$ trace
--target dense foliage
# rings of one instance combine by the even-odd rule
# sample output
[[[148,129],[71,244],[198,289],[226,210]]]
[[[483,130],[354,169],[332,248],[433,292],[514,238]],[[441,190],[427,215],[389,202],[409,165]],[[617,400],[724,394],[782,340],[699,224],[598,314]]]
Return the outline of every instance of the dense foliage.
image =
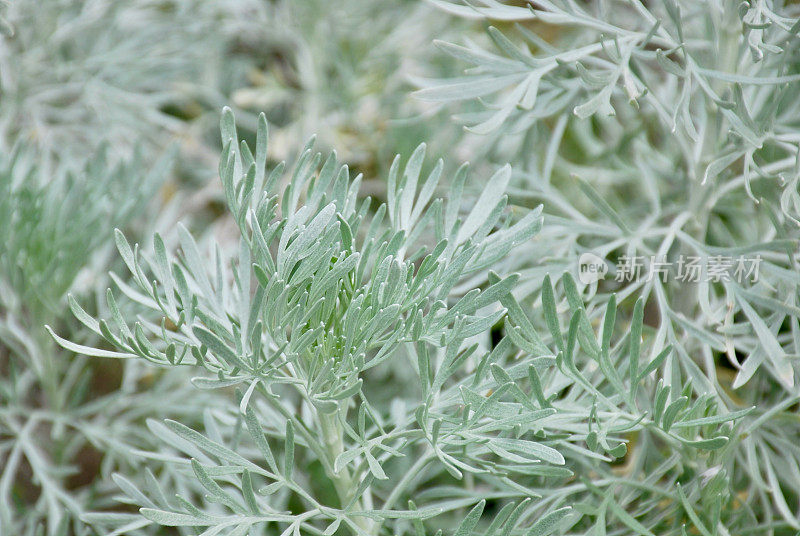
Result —
[[[154,0],[0,2],[0,535],[366,535],[796,535],[800,529],[800,302],[798,269],[800,185],[800,6],[777,1],[477,0],[298,2],[287,0]]]

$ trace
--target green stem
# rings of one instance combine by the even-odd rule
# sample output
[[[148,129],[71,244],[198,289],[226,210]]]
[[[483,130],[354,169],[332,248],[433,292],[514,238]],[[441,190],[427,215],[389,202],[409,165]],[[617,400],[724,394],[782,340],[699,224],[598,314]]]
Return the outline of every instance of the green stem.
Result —
[[[385,501],[382,508],[388,510],[392,508],[401,495],[406,489],[414,478],[419,475],[420,471],[433,459],[433,453],[429,450],[419,458],[405,474],[401,480],[399,481]]]
[[[325,466],[329,478],[333,484],[340,501],[341,507],[345,508],[354,498],[359,483],[355,480],[348,467],[343,467],[337,472],[335,468],[335,461],[344,451],[344,443],[343,430],[338,418],[340,413],[336,412],[331,414],[318,412],[318,422],[323,438],[327,459]],[[354,521],[360,528],[369,533],[373,531],[374,524],[373,520],[359,516]],[[363,504],[360,498],[355,501],[354,510],[363,510]]]
[[[318,418],[320,429],[322,432],[325,450],[328,461],[326,465],[328,474],[335,487],[342,506],[343,507],[349,503],[353,489],[352,477],[348,468],[344,467],[337,473],[334,467],[335,461],[344,451],[344,445],[341,427],[337,420],[337,414],[329,414],[319,413]]]

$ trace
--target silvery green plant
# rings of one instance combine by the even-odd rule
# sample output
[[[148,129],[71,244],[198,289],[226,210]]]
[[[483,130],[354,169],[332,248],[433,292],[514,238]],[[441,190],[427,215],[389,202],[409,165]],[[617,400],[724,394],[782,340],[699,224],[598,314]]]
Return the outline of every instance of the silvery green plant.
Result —
[[[224,5],[184,0],[153,2],[146,0],[124,0],[119,2],[58,0],[4,2],[0,55],[0,149],[10,152],[19,141],[40,150],[40,166],[56,166],[61,160],[76,168],[103,143],[108,143],[111,159],[129,158],[137,145],[155,158],[170,139],[181,138],[191,152],[203,154],[197,147],[201,143],[193,121],[212,109],[215,117],[225,80],[238,78],[230,73],[235,62],[222,62],[222,55],[231,43],[226,24],[234,17]]]
[[[232,98],[241,125],[254,128],[257,113],[264,110],[271,119],[272,153],[279,159],[287,159],[313,134],[321,151],[336,149],[340,159],[354,169],[383,171],[395,153],[411,153],[422,138],[427,140],[429,154],[440,154],[453,145],[459,134],[457,129],[448,126],[447,115],[427,113],[431,107],[409,96],[408,76],[422,60],[432,38],[453,34],[457,26],[429,5],[401,0],[383,0],[376,2],[348,0],[334,4],[318,0],[306,1],[249,2],[246,16],[237,16],[236,39],[247,52],[251,65],[246,86],[233,91]],[[364,184],[368,191],[380,190],[381,184]],[[434,128],[438,136],[426,136]]]
[[[157,427],[169,450],[152,456],[191,469],[181,485],[191,492],[174,503],[159,492],[128,491],[148,520],[162,525],[228,528],[244,534],[251,527],[334,532],[339,525],[357,533],[374,533],[398,519],[425,519],[458,507],[406,508],[408,478],[400,478],[397,462],[427,448],[425,463],[436,459],[441,471],[461,480],[465,472],[484,472],[495,452],[483,446],[468,455],[458,455],[469,435],[448,431],[444,421],[454,409],[452,401],[439,401],[442,391],[468,360],[506,359],[508,343],[491,353],[485,336],[506,312],[498,304],[517,280],[514,274],[501,279],[488,269],[538,230],[539,214],[534,210],[514,222],[506,212],[505,186],[511,171],[506,166],[493,175],[473,209],[462,215],[462,194],[467,177],[466,165],[459,169],[447,202],[433,198],[444,166],[441,161],[425,176],[420,176],[426,147],[420,145],[402,169],[396,158],[388,177],[388,202],[370,212],[370,200],[357,197],[361,176],[351,179],[347,167],[338,165],[334,153],[325,162],[307,146],[282,193],[277,193],[283,165],[266,174],[267,124],[261,116],[254,155],[245,143],[238,145],[231,110],[225,110],[222,121],[223,152],[219,168],[228,207],[242,234],[235,258],[225,259],[219,249],[206,261],[189,232],[179,228],[181,257],[171,260],[161,237],[155,237],[153,257],[143,257],[117,232],[117,245],[137,287],[119,285],[126,296],[152,312],[131,325],[120,313],[113,295],[109,293],[110,320],[96,321],[73,301],[73,311],[86,327],[114,347],[114,351],[76,344],[54,335],[65,348],[90,356],[144,359],[161,366],[191,366],[203,373],[193,381],[199,389],[241,388],[238,396],[209,415],[202,434],[172,420]],[[520,454],[516,462],[565,463],[558,451],[529,437],[501,439],[514,423],[479,431],[480,414],[468,427]],[[369,377],[390,361],[398,368],[418,369],[418,382],[371,394]],[[467,277],[475,278],[474,289],[453,297],[453,288]],[[195,506],[189,501],[204,489],[210,500]],[[100,523],[110,518],[97,513],[85,519]],[[304,511],[291,514],[297,500]]]
[[[176,373],[153,379],[141,365],[102,364],[60,349],[44,329],[44,323],[83,343],[95,343],[92,333],[82,332],[68,308],[67,293],[92,303],[113,260],[113,226],[139,230],[140,217],[169,176],[173,152],[163,150],[170,138],[189,131],[182,114],[195,100],[214,99],[216,86],[203,92],[189,81],[203,73],[216,82],[215,63],[207,61],[225,42],[207,29],[218,23],[219,8],[198,6],[195,2],[126,2],[22,1],[0,3],[0,252],[0,534],[86,534],[89,529],[78,519],[86,511],[104,507],[118,488],[107,476],[113,471],[136,462],[131,450],[151,446],[140,417],[163,411],[151,393],[173,401],[168,412],[174,416],[197,415],[191,395],[174,388],[183,381]],[[169,220],[171,211],[163,206],[155,221]],[[196,152],[202,142],[191,138],[185,144]],[[149,385],[150,394],[139,393],[141,384]],[[87,308],[105,310],[100,300]]]
[[[106,151],[101,150],[81,168],[71,169],[62,164],[49,173],[39,168],[38,149],[22,144],[0,162],[0,392],[0,531],[4,534],[60,534],[72,527],[83,527],[77,519],[86,510],[103,506],[100,475],[129,462],[132,446],[144,447],[134,424],[140,413],[155,411],[150,395],[139,397],[132,388],[142,375],[140,369],[104,367],[59,348],[43,328],[45,322],[86,343],[94,340],[76,327],[66,304],[66,294],[71,292],[85,299],[92,296],[110,262],[111,225],[127,226],[141,214],[168,171],[169,157],[149,166],[140,156],[124,163],[110,164]],[[75,528],[76,535],[86,530]]]
[[[110,319],[97,320],[72,301],[74,315],[109,346],[85,346],[50,333],[67,349],[87,356],[141,360],[163,368],[191,367],[196,390],[223,393],[192,427],[175,419],[147,424],[164,445],[145,454],[152,475],[137,486],[132,475],[115,475],[128,503],[139,507],[140,517],[111,510],[84,514],[83,521],[120,532],[163,525],[204,534],[424,534],[437,532],[546,535],[605,526],[606,516],[619,518],[626,530],[658,534],[698,517],[729,482],[725,468],[742,419],[753,410],[719,412],[718,401],[687,386],[670,402],[670,387],[652,376],[671,354],[643,325],[644,301],[637,301],[631,323],[618,326],[616,299],[608,301],[600,329],[594,328],[571,276],[563,278],[571,314],[563,320],[548,278],[544,302],[547,338],[540,334],[512,292],[519,276],[495,273],[509,253],[527,243],[540,227],[540,209],[510,215],[504,191],[512,173],[505,166],[493,175],[466,211],[467,167],[461,166],[449,186],[447,201],[434,198],[443,168],[441,161],[423,174],[425,148],[421,145],[402,166],[398,157],[389,170],[387,202],[371,209],[371,200],[358,198],[359,182],[332,154],[325,160],[308,145],[282,189],[283,164],[267,172],[267,123],[261,116],[254,154],[246,143],[238,144],[232,112],[224,110],[221,129],[225,144],[219,168],[229,210],[240,231],[239,244],[228,257],[218,245],[205,255],[188,231],[179,227],[180,254],[173,258],[158,235],[148,256],[117,232],[117,247],[134,280],[132,286],[115,277],[122,294],[143,309],[135,319],[125,316],[109,291]],[[619,467],[631,443],[652,448],[654,454]],[[727,503],[711,512],[718,525],[739,517]],[[678,486],[681,501],[665,502],[664,480]],[[658,505],[659,513],[643,523],[629,501],[646,510]],[[682,465],[693,458],[691,475]]]
[[[612,24],[603,2],[586,11],[568,2],[543,2],[529,10],[486,1],[484,7],[437,2],[454,13],[586,28],[586,32],[563,32],[569,46],[548,45],[521,22],[517,28],[522,44],[517,46],[495,28],[488,29],[498,53],[487,52],[472,44],[466,47],[442,43],[442,49],[475,66],[465,77],[441,82],[418,92],[419,98],[448,101],[500,95],[471,129],[485,134],[508,123],[509,132],[523,133],[539,142],[544,134],[550,139],[538,156],[528,158],[527,184],[519,184],[519,197],[547,199],[553,212],[561,235],[574,235],[568,246],[573,252],[596,251],[599,255],[665,255],[675,253],[712,255],[763,254],[765,265],[761,272],[776,279],[746,290],[735,285],[700,288],[694,307],[670,308],[667,298],[680,290],[648,285],[644,294],[654,294],[664,317],[687,316],[715,350],[723,352],[740,370],[735,386],[742,385],[762,363],[790,390],[795,382],[790,356],[798,353],[791,339],[780,345],[769,332],[768,325],[794,321],[794,301],[783,309],[773,301],[795,287],[795,278],[779,276],[792,266],[797,227],[795,208],[798,144],[791,141],[795,107],[790,93],[797,90],[800,75],[794,72],[794,35],[788,15],[762,4],[733,6],[666,1],[649,9],[635,2],[632,8],[613,10],[617,17]],[[736,315],[758,326],[762,323],[753,320],[759,307],[777,316],[750,331],[733,327]],[[623,205],[620,193],[630,187],[641,193],[642,205]],[[592,218],[603,218],[603,228],[588,233],[579,227]],[[581,193],[580,202],[573,201],[568,193]],[[569,267],[575,259],[563,257],[563,267]],[[552,127],[545,126],[545,118],[553,118]]]
[[[489,157],[512,162],[516,171],[509,190],[512,201],[523,205],[544,203],[544,226],[536,241],[519,249],[514,266],[521,274],[516,297],[541,312],[547,299],[555,299],[557,311],[568,311],[581,301],[591,321],[600,321],[612,292],[623,307],[619,320],[634,321],[634,300],[645,299],[645,320],[659,346],[673,349],[656,371],[665,389],[651,392],[678,406],[687,384],[715,401],[724,413],[755,407],[746,430],[705,478],[726,473],[733,495],[714,498],[694,515],[674,480],[664,479],[657,484],[669,500],[685,506],[686,517],[669,529],[678,534],[684,521],[702,534],[789,533],[800,528],[797,505],[798,485],[797,365],[799,324],[797,261],[798,152],[796,98],[800,82],[797,52],[798,8],[778,2],[609,2],[533,1],[524,7],[512,2],[431,0],[433,4],[455,16],[491,22],[484,36],[474,32],[455,43],[437,42],[438,47],[467,68],[461,77],[425,82],[417,97],[451,106],[458,101],[470,102],[458,118],[468,129],[486,137]],[[678,281],[674,269],[666,276],[647,277],[653,258],[676,263],[681,256],[700,257],[705,275],[713,258],[761,258],[757,279],[702,278],[696,283]],[[605,280],[576,284],[577,295],[568,300],[570,284],[561,274],[575,271],[584,252],[603,258],[612,271]],[[655,519],[633,489],[606,487],[635,519]],[[597,502],[588,509],[603,529],[646,534],[642,529],[621,529],[626,517]],[[642,275],[627,280],[615,277],[624,256],[643,259]],[[628,455],[646,465],[657,450],[639,445]],[[551,323],[538,313],[532,321],[537,327]],[[552,276],[553,298],[547,298],[548,272]],[[725,521],[717,512],[727,509],[735,516]],[[663,533],[644,522],[643,527],[659,535]]]
[[[776,2],[694,2],[430,0],[440,14],[405,1],[322,3],[236,1],[0,2],[0,239],[0,534],[371,535],[794,535],[800,528],[796,358],[798,354],[797,255],[797,7]],[[276,121],[267,137],[266,120],[253,114],[223,112],[219,188],[204,188],[228,210],[209,229],[187,203],[187,227],[170,228],[173,208],[162,208],[150,227],[138,217],[167,171],[153,156],[176,133],[195,155],[206,156],[205,118],[229,94],[241,109],[267,108]],[[758,280],[687,283],[660,277],[615,281],[614,265],[625,256],[761,256]],[[407,69],[427,60],[416,44],[434,34],[445,40],[420,85],[424,123],[398,129],[392,119],[420,110],[400,94]],[[321,128],[320,145],[369,176],[365,179],[308,145],[284,172],[298,138]],[[595,282],[572,277],[584,252],[606,260],[610,275]],[[466,103],[454,122],[474,131],[457,140],[430,105],[453,111],[455,101]],[[451,173],[443,163],[425,163],[444,146],[474,164]],[[105,137],[109,152],[82,164]],[[384,167],[378,153],[409,154]],[[204,157],[180,162],[204,174]],[[417,148],[420,124],[432,143]],[[161,230],[140,247],[128,239],[153,233]],[[138,144],[141,157],[124,158]],[[116,291],[106,291],[108,269]]]

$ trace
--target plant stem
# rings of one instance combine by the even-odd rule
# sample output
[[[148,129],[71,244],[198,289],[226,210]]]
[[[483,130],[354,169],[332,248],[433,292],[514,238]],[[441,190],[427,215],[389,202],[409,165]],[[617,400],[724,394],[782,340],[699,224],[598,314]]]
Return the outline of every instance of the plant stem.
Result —
[[[346,466],[341,468],[337,473],[335,469],[335,459],[344,452],[343,429],[338,419],[339,415],[338,411],[331,414],[317,412],[317,418],[322,434],[328,462],[326,466],[329,478],[333,484],[339,498],[341,506],[343,509],[353,500],[358,484]],[[359,517],[354,520],[359,527],[371,533],[373,529],[374,523],[370,518]],[[356,510],[364,509],[360,498],[355,501],[354,506]]]
[[[345,507],[351,498],[352,484],[352,477],[347,467],[344,467],[337,473],[334,468],[334,464],[337,457],[344,452],[343,438],[341,428],[336,419],[337,414],[325,414],[320,412],[318,415],[318,421],[323,438],[326,455],[328,459],[327,465],[329,476],[335,487],[342,506]]]
[[[431,460],[433,456],[432,452],[429,450],[420,457],[404,475],[394,488],[384,503],[383,508],[387,510],[392,508],[401,495],[412,481]]]

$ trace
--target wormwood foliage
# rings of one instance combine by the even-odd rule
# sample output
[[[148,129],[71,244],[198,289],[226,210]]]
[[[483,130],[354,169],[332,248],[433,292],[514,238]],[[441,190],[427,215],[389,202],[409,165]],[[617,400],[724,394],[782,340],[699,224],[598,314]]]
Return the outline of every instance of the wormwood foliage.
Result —
[[[271,150],[274,159],[286,159],[314,133],[320,152],[336,148],[340,159],[359,169],[382,169],[396,153],[411,152],[418,143],[419,136],[436,128],[439,135],[427,138],[429,157],[452,146],[453,137],[440,128],[447,120],[445,115],[420,117],[426,104],[408,97],[406,77],[424,58],[432,39],[452,32],[452,22],[445,17],[437,17],[433,7],[424,3],[405,0],[386,0],[375,2],[348,0],[333,3],[322,0],[310,0],[305,2],[243,2],[249,9],[239,24],[244,27],[238,37],[256,57],[247,59],[256,64],[248,74],[247,86],[232,93],[232,101],[242,112],[236,111],[241,125],[249,118],[242,111],[264,112],[272,119]]]
[[[798,35],[800,7],[779,1],[472,0],[306,2],[246,0],[213,4],[187,0],[0,2],[0,378],[0,535],[180,534],[184,535],[703,536],[797,536],[800,485],[798,244]],[[202,216],[170,229],[175,203],[162,209],[142,247],[130,240],[146,223],[135,219],[168,171],[153,158],[176,133],[193,158],[178,161],[175,186],[204,168],[204,113],[228,97],[241,111],[222,111],[220,180],[192,199],[188,212],[222,216],[208,229]],[[708,277],[713,261],[760,257],[757,278]],[[574,276],[583,252],[606,260],[610,273],[591,283]],[[310,143],[287,165],[273,165],[315,130],[321,150],[340,150],[325,159]],[[699,281],[679,281],[675,265],[686,256],[702,259]],[[445,149],[474,162],[453,172],[432,157]],[[402,85],[422,62],[429,73],[409,101]],[[624,258],[642,259],[638,276],[620,277]],[[429,59],[418,45],[431,37],[442,52]],[[266,109],[275,122],[269,128],[251,110]],[[380,154],[405,154],[384,169]],[[83,166],[104,138],[110,146]],[[458,111],[451,126],[438,111]],[[431,144],[417,146],[422,125]],[[649,275],[664,260],[673,268]],[[366,171],[364,179],[339,161]]]
[[[165,484],[152,479],[143,490],[121,475],[115,478],[129,500],[138,506],[145,521],[100,512],[84,514],[83,520],[98,525],[202,527],[203,534],[289,533],[424,534],[433,528],[457,526],[456,534],[468,534],[483,525],[487,534],[547,534],[579,527],[604,530],[607,517],[640,534],[660,534],[694,518],[701,527],[736,525],[744,514],[727,494],[737,423],[753,410],[720,411],[715,397],[693,391],[690,383],[671,400],[671,387],[651,377],[672,352],[643,341],[643,299],[636,302],[632,323],[616,335],[616,300],[609,299],[599,332],[595,332],[570,275],[563,278],[571,316],[564,330],[549,277],[543,301],[550,344],[545,342],[511,292],[518,275],[503,277],[487,269],[535,234],[541,222],[538,209],[513,222],[507,215],[504,189],[511,171],[503,167],[488,182],[470,212],[459,210],[468,168],[459,168],[446,202],[433,198],[442,169],[441,161],[423,176],[424,145],[417,149],[402,169],[398,158],[390,168],[388,201],[369,214],[370,201],[357,198],[360,177],[350,180],[348,169],[305,148],[284,190],[277,195],[283,165],[266,173],[267,125],[262,115],[254,156],[246,143],[236,146],[233,114],[224,110],[221,131],[226,144],[219,169],[230,211],[241,232],[238,255],[226,260],[218,247],[208,263],[188,231],[180,228],[180,257],[172,258],[157,235],[152,256],[144,256],[118,232],[117,245],[138,289],[116,280],[125,296],[150,310],[132,324],[121,314],[112,291],[107,294],[111,319],[97,321],[71,300],[74,316],[115,349],[82,346],[52,334],[67,349],[95,357],[140,358],[162,366],[191,366],[205,373],[191,380],[199,390],[227,389],[230,399],[206,413],[200,430],[174,420],[150,424],[166,447],[146,456],[183,469],[166,473],[179,481]],[[373,376],[382,364],[400,361],[413,370],[416,381],[389,388]],[[626,456],[631,443],[654,451],[615,468],[613,462]],[[493,344],[484,336],[497,322],[505,322],[505,335]],[[165,485],[181,490],[176,499],[166,498]],[[472,288],[462,293],[454,288],[467,277]],[[671,487],[681,501],[668,501]],[[490,500],[496,513],[484,513]],[[687,475],[686,459],[695,459]],[[659,514],[641,517],[654,507]]]
[[[460,212],[468,167],[462,166],[454,178],[447,201],[433,198],[444,166],[440,160],[426,176],[420,175],[426,147],[420,145],[402,168],[396,158],[388,177],[388,202],[370,213],[370,200],[357,198],[361,176],[351,180],[347,166],[338,166],[334,153],[324,161],[308,147],[302,153],[284,190],[277,194],[283,165],[266,174],[267,123],[261,116],[254,154],[237,140],[232,112],[225,110],[221,123],[224,148],[219,167],[228,207],[241,232],[238,255],[226,260],[218,247],[208,263],[188,231],[179,228],[181,257],[172,260],[160,236],[155,236],[153,256],[144,257],[117,231],[117,245],[137,288],[116,279],[124,295],[152,311],[132,324],[122,316],[112,292],[107,293],[111,319],[96,321],[73,300],[71,306],[76,318],[115,349],[90,348],[54,336],[63,347],[88,356],[144,359],[160,365],[187,365],[207,372],[192,381],[200,389],[240,388],[237,399],[209,417],[204,435],[174,421],[160,427],[169,446],[193,458],[168,458],[191,468],[195,478],[182,484],[225,506],[191,505],[192,493],[175,502],[162,500],[160,493],[146,499],[139,491],[132,496],[147,519],[163,525],[213,527],[212,534],[229,527],[242,534],[255,525],[334,532],[340,524],[357,533],[377,533],[385,520],[430,518],[457,506],[428,506],[415,511],[395,507],[409,483],[397,461],[424,448],[454,478],[462,479],[464,472],[487,473],[497,454],[517,452],[508,459],[512,467],[536,463],[564,465],[561,453],[526,434],[505,438],[521,418],[481,431],[482,414],[474,415],[443,406],[443,388],[460,375],[468,359],[486,364],[507,355],[508,342],[489,352],[482,343],[466,343],[481,337],[506,314],[497,302],[506,298],[517,276],[498,277],[487,270],[540,227],[539,211],[531,211],[515,222],[506,211],[505,186],[511,174],[507,166],[494,173],[469,213]],[[418,370],[419,383],[390,403],[373,404],[369,395],[369,373],[387,361],[401,359]],[[459,294],[452,290],[468,276],[475,288]],[[448,430],[452,419],[464,419],[462,432]],[[321,470],[325,482],[313,478],[302,466]],[[229,429],[221,432],[214,420],[223,419]],[[462,454],[473,435],[481,440]],[[100,514],[86,518],[99,523],[108,519]],[[329,488],[335,490],[335,500],[323,496]]]
[[[185,124],[169,110],[187,107],[201,92],[195,81],[199,79],[215,82],[220,70],[215,63],[225,38],[210,30],[224,20],[218,7],[189,0],[157,2],[130,0],[117,2],[64,0],[10,2],[3,12],[7,25],[0,48],[0,60],[2,99],[0,103],[0,147],[7,152],[19,141],[40,149],[40,166],[49,165],[51,161],[81,162],[103,142],[110,144],[111,157],[127,157],[137,144],[154,152],[172,135],[185,131]],[[202,92],[214,95],[215,88],[205,88]]]
[[[575,271],[581,254],[588,252],[603,258],[611,269],[604,281],[576,286],[569,307],[582,302],[591,321],[600,321],[612,292],[624,306],[618,319],[632,323],[635,299],[645,299],[646,320],[659,347],[673,347],[656,372],[670,393],[660,395],[676,405],[688,384],[732,412],[755,405],[756,426],[730,449],[732,483],[742,515],[751,517],[740,526],[691,521],[700,533],[777,532],[799,529],[797,470],[800,465],[796,419],[799,310],[797,262],[799,232],[796,205],[798,194],[797,92],[800,87],[797,32],[800,10],[792,3],[692,1],[624,2],[533,1],[524,7],[514,2],[433,0],[443,11],[486,23],[486,33],[436,45],[465,68],[461,77],[424,81],[417,97],[453,106],[456,101],[472,101],[458,119],[493,145],[492,157],[512,162],[516,171],[509,189],[513,202],[545,205],[545,223],[536,243],[523,248],[508,269],[520,271],[517,297],[540,310],[546,298],[545,274],[553,274],[554,295],[565,310],[570,285],[560,274]],[[757,278],[713,277],[713,263],[741,257],[760,260]],[[694,281],[679,280],[678,263],[690,257],[699,258],[703,275]],[[639,258],[639,275],[626,278],[618,270],[627,259]],[[635,456],[646,459],[654,452],[643,447]],[[684,500],[673,487],[669,492],[676,503]],[[672,264],[663,275],[659,263]],[[546,324],[537,313],[534,325]]]
[[[159,161],[148,171],[141,157],[111,166],[103,149],[79,170],[60,166],[48,173],[38,166],[37,151],[23,144],[0,161],[0,372],[0,532],[9,534],[62,533],[101,493],[87,493],[88,484],[100,484],[100,466],[81,474],[80,464],[92,464],[94,452],[108,454],[96,461],[110,467],[130,456],[129,449],[137,443],[136,413],[151,403],[126,389],[104,395],[91,391],[98,375],[95,365],[57,347],[42,326],[45,321],[84,341],[86,336],[68,320],[69,311],[60,305],[67,292],[88,295],[109,263],[109,242],[114,233],[109,224],[123,226],[139,215],[168,170],[169,158]],[[133,395],[123,404],[120,399]]]
[[[583,8],[568,2],[535,2],[529,9],[490,1],[467,5],[446,1],[433,2],[448,11],[465,16],[518,22],[513,33],[518,43],[493,26],[488,31],[494,50],[486,50],[471,41],[466,46],[438,43],[445,52],[472,66],[462,78],[440,80],[416,93],[420,98],[446,102],[482,98],[487,109],[470,117],[471,130],[503,137],[522,132],[538,155],[528,159],[528,172],[520,184],[519,197],[543,202],[553,214],[551,264],[574,268],[579,252],[591,251],[614,262],[623,257],[641,257],[645,275],[658,260],[675,261],[679,255],[702,257],[705,272],[712,258],[761,258],[760,281],[724,280],[721,284],[679,285],[636,277],[622,292],[654,295],[661,318],[662,339],[677,346],[686,375],[702,376],[691,371],[693,347],[679,340],[682,333],[703,344],[703,353],[722,352],[738,371],[733,387],[742,386],[763,366],[791,392],[794,388],[796,340],[774,333],[786,321],[794,334],[798,328],[795,267],[798,233],[796,209],[798,171],[795,96],[800,85],[797,63],[796,9],[782,9],[770,2],[731,4],[666,0],[647,7],[639,2],[599,2]],[[563,39],[550,43],[541,36],[547,24],[564,28]]]

